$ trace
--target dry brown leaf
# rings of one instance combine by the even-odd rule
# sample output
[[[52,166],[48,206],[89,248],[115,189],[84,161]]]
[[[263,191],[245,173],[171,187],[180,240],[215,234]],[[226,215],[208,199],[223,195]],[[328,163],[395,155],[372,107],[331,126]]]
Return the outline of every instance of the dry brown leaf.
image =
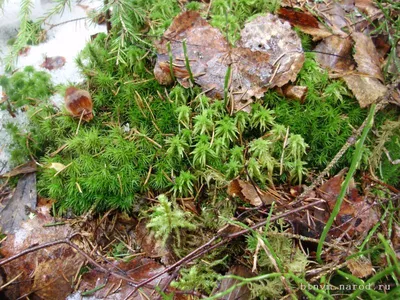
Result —
[[[353,207],[355,211],[354,217],[355,217],[353,221],[352,220],[352,225],[357,232],[362,233],[368,232],[379,220],[379,217],[377,213],[366,201],[361,201],[363,202],[359,202],[353,203]]]
[[[334,34],[344,37],[347,35],[341,28],[349,25],[349,24],[346,12],[349,8],[353,9],[352,3],[345,8],[343,4],[333,0],[328,0],[321,3],[317,3],[314,8],[317,11],[319,16],[323,18],[326,24],[330,27]]]
[[[304,27],[299,25],[300,26],[297,26],[302,32],[308,34],[312,36],[312,40],[314,41],[318,41],[322,39],[326,38],[333,35],[329,30],[323,27],[323,28]]]
[[[171,25],[164,34],[163,38],[156,46],[159,53],[154,71],[156,79],[162,84],[170,84],[172,80],[167,42],[171,47],[171,54],[173,58],[172,65],[174,76],[185,88],[190,86],[190,80],[189,71],[186,67],[183,49],[183,40],[187,45],[187,54],[191,70],[196,84],[200,85],[209,97],[220,99],[224,97],[225,79],[228,72],[228,66],[232,66],[228,89],[235,110],[250,110],[249,104],[253,102],[252,97],[259,98],[270,88],[276,86],[282,86],[290,81],[294,81],[304,61],[304,56],[299,37],[291,28],[289,23],[271,14],[260,16],[245,24],[237,47],[231,48],[223,35],[218,29],[214,28],[196,12],[190,11],[183,13],[174,19]]]
[[[72,292],[72,279],[75,275],[79,267],[80,263],[84,260],[82,256],[76,253],[73,249],[66,245],[57,245],[33,252],[19,258],[3,266],[7,281],[11,280],[19,274],[22,273],[15,283],[9,286],[4,292],[9,299],[16,299],[23,295],[28,294],[33,298],[44,299],[62,299]],[[1,254],[6,258],[19,253],[24,250],[34,245],[38,245],[65,238],[71,234],[72,230],[68,225],[48,227],[43,227],[44,224],[55,221],[50,215],[38,213],[34,218],[21,223],[17,231],[13,235],[8,235],[6,240],[2,243]]]
[[[347,232],[350,236],[356,233],[356,232],[361,233],[369,231],[379,220],[378,216],[374,209],[369,205],[365,199],[359,195],[354,181],[352,181],[349,187],[344,200],[341,205],[340,210],[336,218],[336,223],[340,228],[340,230],[332,229],[332,236],[340,235],[343,231],[348,230]],[[341,189],[346,168],[337,175],[331,178],[320,187],[319,192],[321,198],[327,201],[329,207],[329,211],[332,211],[335,205]],[[326,222],[329,215],[328,213],[323,220]]]
[[[363,73],[371,77],[379,79],[383,82],[384,80],[383,75],[381,69],[381,63],[379,57],[379,55],[371,38],[359,32],[355,32],[351,35],[355,43],[355,53],[354,58],[357,64],[357,68],[358,72]]]
[[[238,287],[220,299],[229,300],[244,300],[251,299],[251,294],[248,285],[243,285]],[[250,269],[242,265],[233,265],[229,270],[227,274],[230,275],[235,275],[244,278],[248,278],[254,276]],[[211,294],[214,295],[227,290],[233,286],[239,283],[239,279],[227,278],[223,278],[219,286]]]
[[[307,95],[308,89],[308,87],[304,86],[297,86],[289,84],[287,84],[281,88],[277,88],[276,91],[280,94],[286,97],[286,98],[299,101],[301,103],[303,103]]]
[[[0,175],[0,178],[11,177],[13,177],[21,174],[25,174],[32,173],[37,171],[37,166],[35,162],[34,161],[30,161],[26,163],[18,166],[16,167],[12,170],[11,171]]]
[[[66,60],[64,57],[60,56],[56,56],[54,57],[45,57],[45,60],[40,66],[49,70],[58,69],[64,66],[66,62]]]
[[[352,47],[352,41],[350,37],[344,38],[337,36],[329,36],[319,43],[315,49],[316,53],[316,60],[324,67],[336,72],[346,72],[354,68],[353,62],[350,55]]]
[[[356,75],[348,75],[343,77],[344,80],[349,88],[353,93],[359,103],[361,108],[366,107],[375,102],[386,94],[387,90],[386,86],[384,86],[377,78],[364,77]]]
[[[161,258],[161,262],[166,265],[170,265],[176,261],[173,255],[173,251],[171,249],[167,249],[167,246],[163,246],[161,241],[154,236],[154,232],[149,230],[146,226],[146,220],[141,220],[138,224],[135,229],[135,240],[141,248],[142,251],[145,252],[145,255],[150,258]]]
[[[368,258],[364,257],[360,257],[349,260],[347,266],[353,275],[359,278],[364,278],[369,276],[373,273],[374,269],[373,269],[371,261]]]
[[[312,15],[311,14],[300,11],[296,11],[291,9],[281,8],[280,8],[277,13],[280,18],[285,20],[289,22],[292,26],[300,26],[307,27],[318,28],[319,26],[318,20]]]
[[[377,8],[374,4],[374,0],[355,0],[355,7],[358,8],[358,9],[369,17],[372,17],[382,13],[382,11]]]
[[[131,295],[135,287],[126,281],[94,269],[82,276],[82,280],[79,287],[79,291],[75,296],[80,299],[82,298],[81,292],[92,290],[104,284],[104,286],[98,290],[93,292],[92,296],[96,299],[104,299],[113,300],[128,299],[132,300],[155,299],[157,294],[152,286],[164,287],[166,283],[170,281],[170,275],[167,273],[152,281],[147,285],[137,290]],[[113,263],[116,270],[120,270],[133,280],[139,282],[147,279],[162,271],[166,268],[161,264],[152,259],[146,258],[136,258],[129,262],[118,261]],[[174,300],[191,299],[183,295],[176,294],[178,295],[174,295]],[[168,286],[166,293],[172,293],[176,290]],[[55,299],[60,299],[60,297],[56,297]]]
[[[259,206],[263,204],[266,205],[270,204],[276,200],[274,196],[269,193],[259,190],[258,187],[254,187],[252,183],[237,179],[236,179],[231,181],[229,185],[227,190],[228,194],[234,197],[238,197],[254,206]]]

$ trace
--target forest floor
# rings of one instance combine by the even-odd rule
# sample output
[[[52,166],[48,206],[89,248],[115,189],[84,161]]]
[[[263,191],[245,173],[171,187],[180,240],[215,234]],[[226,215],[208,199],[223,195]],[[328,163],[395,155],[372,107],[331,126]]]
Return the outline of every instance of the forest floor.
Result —
[[[183,1],[153,0],[86,2],[57,1],[51,4],[41,3],[31,8],[26,1],[0,1],[5,13],[0,22],[0,141],[0,298],[11,299],[286,299],[392,299],[400,297],[400,225],[399,220],[400,178],[400,4],[390,0],[324,1],[225,0]]]

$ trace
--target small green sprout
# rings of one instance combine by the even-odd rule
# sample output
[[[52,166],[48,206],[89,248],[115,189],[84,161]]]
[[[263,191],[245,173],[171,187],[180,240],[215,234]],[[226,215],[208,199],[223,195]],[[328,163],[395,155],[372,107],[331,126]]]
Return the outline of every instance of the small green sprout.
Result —
[[[155,234],[155,238],[162,238],[162,244],[166,245],[168,239],[171,235],[173,232],[178,241],[178,246],[180,243],[180,235],[179,228],[185,228],[189,230],[195,230],[196,226],[187,220],[190,214],[183,211],[176,206],[171,203],[166,196],[162,194],[158,198],[159,204],[152,209],[152,213],[150,215],[150,220],[146,227],[151,229]]]
[[[179,176],[175,178],[175,183],[173,187],[174,195],[177,196],[185,197],[193,194],[194,181],[196,180],[196,176],[187,171],[182,171]]]

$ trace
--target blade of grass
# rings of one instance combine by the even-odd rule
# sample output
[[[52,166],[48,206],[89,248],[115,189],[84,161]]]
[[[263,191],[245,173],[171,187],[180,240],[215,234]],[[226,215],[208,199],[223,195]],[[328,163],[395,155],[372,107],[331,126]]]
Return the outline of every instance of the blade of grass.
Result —
[[[364,143],[366,139],[367,135],[373,124],[376,108],[376,104],[372,104],[368,115],[366,125],[359,140],[356,144],[356,147],[350,167],[345,180],[342,185],[340,193],[329,219],[327,222],[321,235],[320,241],[317,247],[317,251],[316,255],[318,263],[322,263],[321,255],[323,247],[323,244],[332,225],[334,221],[340,210],[340,208],[346,194],[348,187],[353,176],[358,166],[361,159],[364,148]]]

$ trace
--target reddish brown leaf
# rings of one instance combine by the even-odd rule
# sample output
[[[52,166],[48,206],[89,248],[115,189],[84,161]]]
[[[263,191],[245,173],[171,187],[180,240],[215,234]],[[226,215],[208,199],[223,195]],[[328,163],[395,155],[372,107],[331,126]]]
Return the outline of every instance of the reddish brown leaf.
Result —
[[[315,17],[310,14],[304,12],[291,10],[293,9],[280,8],[278,12],[278,16],[283,19],[289,22],[292,26],[299,25],[303,27],[316,28],[319,26],[318,21]]]
[[[104,284],[104,287],[93,293],[96,299],[127,299],[128,295],[130,295],[129,299],[155,299],[156,294],[151,285],[156,285],[162,288],[166,283],[171,275],[165,274],[151,282],[146,286],[142,287],[137,291],[131,295],[130,294],[134,289],[134,287],[126,281],[107,274],[94,269],[82,276],[82,280],[78,291],[83,292],[94,289]],[[136,282],[140,282],[149,278],[164,270],[164,266],[154,260],[147,258],[136,258],[129,262],[118,261],[113,263],[113,270],[120,270],[125,273],[128,277]],[[175,290],[169,287],[166,292],[170,293]],[[177,296],[175,299],[185,299]]]
[[[300,40],[289,24],[270,14],[258,17],[247,23],[241,33],[241,38],[236,48],[231,48],[222,34],[218,29],[214,28],[196,12],[188,11],[176,17],[170,27],[164,34],[163,38],[156,46],[159,54],[154,71],[156,79],[162,84],[169,84],[173,81],[170,71],[171,67],[175,78],[185,87],[191,86],[189,72],[186,66],[182,43],[186,40],[187,48],[187,54],[191,70],[196,84],[200,85],[207,95],[213,98],[223,98],[225,94],[225,80],[228,70],[228,66],[231,66],[229,90],[235,110],[249,110],[254,97],[260,99],[269,88],[276,86],[281,87],[289,81],[294,81],[304,61]],[[171,45],[171,54],[173,58],[172,65],[170,64],[167,43]]]
[[[138,244],[147,257],[154,258],[161,258],[161,260],[165,265],[169,265],[175,262],[175,258],[171,249],[167,249],[168,246],[163,246],[160,240],[157,240],[154,236],[154,232],[150,231],[146,226],[146,220],[141,220],[138,224],[135,229],[135,239]]]
[[[336,225],[339,230],[333,228],[332,233],[333,236],[339,235],[346,230],[349,235],[353,235],[356,232],[362,233],[367,231],[373,227],[378,220],[378,216],[371,206],[364,200],[364,197],[360,197],[354,182],[349,187],[348,191],[343,201],[336,219]],[[335,205],[341,189],[344,178],[344,170],[323,184],[319,190],[321,198],[327,201],[330,211],[332,211]],[[322,220],[326,222],[329,215],[328,213]]]
[[[60,56],[56,56],[54,57],[45,57],[45,60],[40,66],[49,70],[58,69],[64,66],[66,61],[66,60],[64,57]]]
[[[240,198],[244,201],[249,203],[254,206],[259,206],[263,204],[266,205],[270,204],[277,199],[270,193],[259,190],[258,187],[254,187],[251,183],[238,179],[236,179],[231,181],[228,187],[228,194],[234,197],[236,196]]]

